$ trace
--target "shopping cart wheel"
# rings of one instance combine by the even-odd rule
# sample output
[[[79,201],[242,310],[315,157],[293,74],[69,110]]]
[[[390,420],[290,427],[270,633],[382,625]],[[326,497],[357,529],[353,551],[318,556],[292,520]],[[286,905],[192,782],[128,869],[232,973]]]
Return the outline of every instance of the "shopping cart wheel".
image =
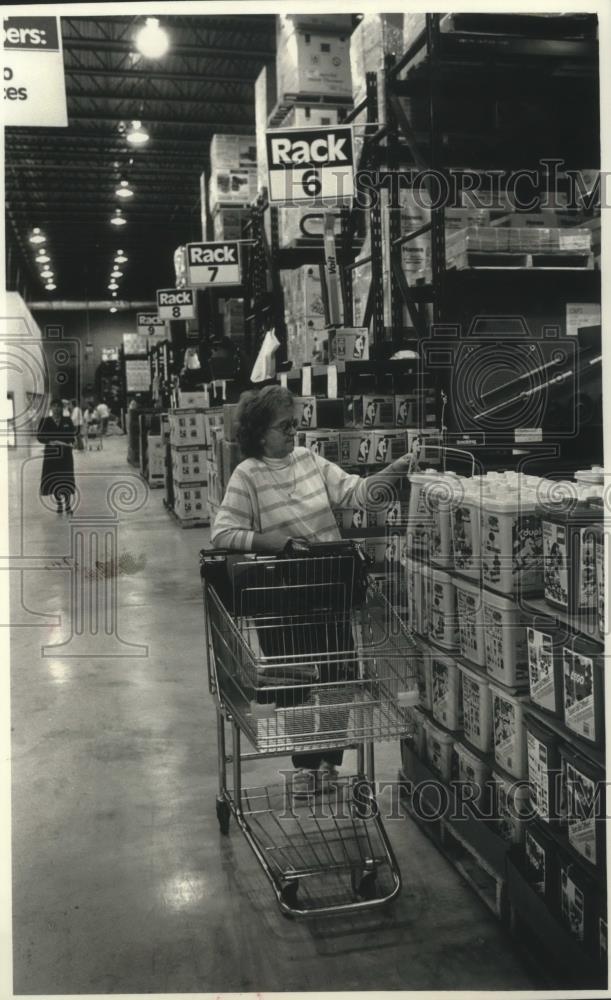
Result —
[[[377,873],[375,867],[368,867],[363,870],[353,870],[351,876],[352,888],[355,895],[365,900],[371,900],[377,897]]]
[[[291,907],[295,907],[297,902],[297,897],[299,886],[299,879],[292,879],[287,881],[281,890],[280,895],[282,902]]]
[[[219,824],[220,830],[223,835],[227,835],[229,832],[230,808],[227,802],[222,798],[217,798],[216,803],[216,813]]]

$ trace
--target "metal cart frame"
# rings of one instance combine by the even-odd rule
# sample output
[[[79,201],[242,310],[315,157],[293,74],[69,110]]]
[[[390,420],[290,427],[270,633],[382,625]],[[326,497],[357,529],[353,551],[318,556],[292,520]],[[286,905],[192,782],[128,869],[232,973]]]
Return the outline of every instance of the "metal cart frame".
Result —
[[[389,903],[401,890],[401,874],[375,799],[375,740],[404,737],[411,731],[409,708],[418,702],[416,646],[399,615],[366,577],[362,553],[352,542],[312,547],[312,553],[289,558],[245,556],[218,550],[201,550],[201,566],[206,624],[209,687],[216,700],[219,783],[216,810],[221,832],[227,835],[232,814],[273,887],[281,912],[291,917],[312,917],[357,911]],[[297,801],[290,784],[243,788],[242,763],[297,752],[320,752],[349,746],[357,749],[357,773]],[[254,750],[243,752],[241,735],[245,735]],[[231,724],[231,751],[227,747],[226,723]]]

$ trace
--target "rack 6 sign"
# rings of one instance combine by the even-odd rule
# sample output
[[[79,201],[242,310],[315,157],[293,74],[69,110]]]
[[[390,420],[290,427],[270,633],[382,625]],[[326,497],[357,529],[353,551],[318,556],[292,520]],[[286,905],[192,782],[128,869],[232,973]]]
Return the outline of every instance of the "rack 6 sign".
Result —
[[[238,242],[218,241],[220,242],[192,243],[187,245],[187,270],[190,284],[196,286],[208,286],[237,285],[241,284],[239,246]]]
[[[192,288],[183,287],[179,289],[175,288],[166,289],[157,291],[157,295],[158,315],[160,319],[176,320],[183,319],[194,319],[196,315],[195,302],[195,294]]]
[[[290,129],[274,129],[266,131],[266,140],[269,182],[269,203],[308,204],[324,202],[330,204],[347,204],[354,196],[355,190],[354,175],[355,168],[353,134],[352,126],[336,126]]]

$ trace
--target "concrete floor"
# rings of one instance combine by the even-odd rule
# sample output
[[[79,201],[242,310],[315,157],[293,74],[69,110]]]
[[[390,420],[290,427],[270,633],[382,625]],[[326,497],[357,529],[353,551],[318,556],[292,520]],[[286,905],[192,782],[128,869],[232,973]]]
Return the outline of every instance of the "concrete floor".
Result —
[[[77,475],[82,497],[73,521],[42,508],[38,493],[40,456],[11,455],[12,639],[14,992],[21,994],[350,990],[518,990],[536,987],[500,926],[473,892],[409,819],[393,819],[386,824],[402,868],[405,889],[387,912],[338,921],[288,922],[278,911],[268,883],[235,824],[229,837],[220,835],[215,814],[216,772],[215,711],[207,687],[198,551],[208,540],[207,529],[181,530],[162,509],[162,490],[147,491],[127,464],[125,438],[109,438],[104,451],[77,455]],[[94,562],[112,561],[114,538],[118,538],[118,636],[113,638],[112,593],[90,570]],[[85,616],[71,620],[71,532],[76,551]],[[378,777],[394,779],[400,761],[396,743],[378,748]],[[286,762],[274,760],[257,765],[255,780]],[[89,550],[88,541],[95,536],[105,540],[106,554]],[[108,502],[113,497],[127,509],[113,520]],[[96,607],[104,597],[109,618],[95,620]]]

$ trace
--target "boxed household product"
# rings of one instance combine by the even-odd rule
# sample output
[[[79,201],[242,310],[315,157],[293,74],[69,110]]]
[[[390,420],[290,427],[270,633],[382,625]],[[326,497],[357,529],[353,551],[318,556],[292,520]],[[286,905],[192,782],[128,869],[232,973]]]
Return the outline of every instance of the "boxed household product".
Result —
[[[366,82],[366,73],[375,73],[378,87],[378,113],[382,115],[381,122],[385,122],[384,111],[386,102],[385,89],[385,58],[389,55],[401,56],[403,52],[403,14],[365,14],[350,37],[350,56],[353,100],[355,105],[361,103],[367,97]]]
[[[604,745],[605,714],[604,709],[604,654],[599,645],[583,636],[577,636],[566,641],[562,646],[564,723],[573,732],[583,739],[600,748]]]
[[[340,434],[340,453],[342,466],[363,465],[373,464],[373,431],[362,430],[342,430]]]
[[[458,663],[459,668],[462,674],[462,712],[464,739],[483,753],[489,753],[493,747],[492,703],[489,682],[487,678],[477,670],[468,667],[463,663]]]
[[[426,29],[426,14],[423,12],[415,12],[411,13],[404,13],[403,26],[403,45],[406,52],[412,46],[418,37]]]
[[[372,565],[373,570],[378,572],[384,570],[390,572],[394,572],[399,565],[400,547],[400,539],[396,536],[394,537],[384,537],[374,538],[368,537],[363,540],[363,547],[366,554]]]
[[[588,863],[602,869],[605,855],[606,788],[604,770],[565,744],[562,744],[561,749],[563,765],[566,769],[566,807],[569,843]]]
[[[450,472],[439,473],[438,479],[427,486],[425,500],[427,508],[430,512],[430,532],[429,555],[432,563],[442,567],[449,568],[453,566],[452,521],[451,515],[453,508],[461,502],[463,494],[462,481],[455,472]]]
[[[373,464],[386,465],[404,455],[408,449],[406,439],[406,431],[400,430],[388,430],[375,430],[371,431],[372,443],[371,455]]]
[[[305,397],[295,397],[294,404],[295,419],[298,423],[298,427],[304,429],[317,428],[334,429],[343,427],[343,399],[325,399],[312,396]]]
[[[211,215],[215,214],[218,209],[227,205],[238,205],[246,207],[256,199],[257,193],[257,176],[256,169],[246,169],[226,170],[211,174],[208,185],[208,202]]]
[[[256,135],[247,135],[221,134],[217,133],[212,136],[209,152],[211,173],[255,167],[257,162],[256,149]]]
[[[174,513],[182,520],[196,520],[209,521],[209,516],[207,482],[201,482],[184,485],[174,484]]]
[[[240,208],[220,208],[215,214],[212,221],[213,229],[213,238],[216,241],[231,240],[239,240],[243,238],[243,228],[249,217],[248,209]]]
[[[571,934],[590,951],[594,951],[596,947],[597,922],[596,915],[598,896],[595,885],[575,862],[566,855],[560,855],[560,914],[563,922]]]
[[[368,396],[348,396],[344,398],[345,426],[368,427],[395,427],[395,409],[393,396]]]
[[[320,272],[319,266],[306,265],[290,270],[282,270],[280,273],[284,294],[286,316],[306,323],[310,329],[324,329],[326,323]]]
[[[150,483],[157,481],[163,481],[165,473],[165,444],[161,436],[149,435],[147,441],[148,479]]]
[[[329,352],[331,361],[369,360],[369,336],[367,327],[357,327],[355,328],[338,328],[330,339]]]
[[[177,409],[201,409],[209,407],[209,395],[208,391],[192,391],[177,389]]]
[[[544,594],[547,602],[572,614],[578,615],[591,613],[597,606],[596,570],[595,563],[595,529],[602,521],[601,505],[591,500],[570,502],[565,501],[556,503],[547,502],[540,509],[542,523],[544,554]],[[575,490],[574,484],[567,484]]]
[[[454,578],[459,636],[459,644],[461,655],[472,662],[481,667],[485,667],[485,642],[483,618],[483,607],[481,591],[474,585],[455,576]]]
[[[257,186],[259,191],[268,187],[267,154],[266,143],[266,133],[269,116],[276,105],[276,75],[275,66],[267,65],[262,68],[256,80],[254,93],[255,103],[256,160],[257,166]]]
[[[407,520],[407,501],[396,500],[389,503],[383,502],[382,506],[376,507],[372,504],[368,512],[368,522],[370,526],[383,527],[394,527],[405,524]]]
[[[461,501],[452,507],[451,514],[454,566],[457,572],[479,581],[481,574],[480,516],[482,503],[486,492],[482,477],[474,477],[469,480],[463,480],[463,496]]]
[[[528,772],[525,719],[525,708],[529,700],[527,696],[514,694],[495,684],[490,684],[492,704],[494,752],[496,763],[506,772],[517,778],[525,778]]]
[[[409,556],[420,559],[429,559],[431,551],[431,541],[433,529],[433,514],[429,500],[431,494],[441,475],[437,470],[431,468],[421,472],[412,473],[409,477],[410,489],[407,532],[407,545]]]
[[[170,442],[170,422],[168,413],[162,413],[160,417],[161,425],[161,435],[164,445]]]
[[[495,826],[498,833],[504,840],[514,843],[521,843],[524,839],[527,820],[532,816],[532,812],[529,800],[529,789],[526,781],[517,781],[496,768],[492,772],[492,783],[495,819]]]
[[[207,465],[210,453],[207,447],[196,446],[172,447],[172,470],[174,482],[182,484],[200,482],[205,481]]]
[[[305,446],[315,453],[320,455],[326,459],[337,464],[340,462],[340,440],[339,431],[318,429],[305,432]]]
[[[434,567],[431,572],[430,638],[445,649],[453,649],[457,644],[458,637],[456,613],[456,597],[454,584],[452,579],[448,574]]]
[[[276,62],[278,99],[282,101],[291,95],[316,94],[350,99],[352,95],[350,68],[350,46],[348,34],[340,35],[325,32],[299,29],[288,19],[279,17],[277,21],[277,47]]]
[[[518,603],[491,591],[482,589],[483,620],[485,637],[486,670],[491,677],[510,687],[528,687],[528,660],[525,616]]]
[[[541,521],[537,514],[535,494],[521,490],[495,496],[486,496],[483,501],[481,532],[481,549],[483,581],[486,586],[510,597],[518,594],[541,593],[543,589],[543,539]]]
[[[432,426],[436,424],[436,403],[434,390],[424,390],[406,394],[395,394],[395,422],[398,427],[415,428],[426,426]]]
[[[242,461],[239,446],[235,443],[224,440],[222,442],[222,485],[225,490],[235,468]]]
[[[563,718],[564,705],[563,700],[563,665],[562,648],[567,636],[566,628],[557,626],[552,620],[540,623],[540,616],[536,616],[537,625],[529,625],[526,630],[529,671],[529,685],[531,699],[535,704],[559,718]]]
[[[201,409],[178,409],[170,413],[170,444],[175,445],[205,445],[209,443],[206,434],[205,414]]]
[[[524,837],[524,862],[525,872],[528,882],[537,893],[545,898],[552,907],[556,908],[557,898],[557,886],[558,874],[556,860],[557,848],[555,842],[533,821],[526,826]]]
[[[458,741],[453,744],[457,762],[457,779],[459,783],[469,789],[471,800],[476,808],[483,812],[487,812],[490,788],[489,784],[492,770],[489,760],[483,758],[471,748],[466,746],[463,742]]]
[[[322,247],[325,214],[319,209],[304,205],[299,206],[281,205],[278,209],[277,221],[278,225],[278,245],[280,249],[288,249],[303,246],[310,247],[314,245]],[[334,215],[334,236],[341,236],[341,213],[337,211]]]
[[[245,329],[244,306],[244,300],[240,298],[230,298],[222,300],[219,304],[220,310],[222,318],[223,334],[233,340],[239,340],[244,337]]]
[[[541,820],[547,823],[559,819],[558,811],[560,792],[560,754],[558,737],[549,729],[527,716],[527,744],[528,772],[531,801],[534,810]]]
[[[358,507],[350,508],[335,508],[333,512],[339,528],[347,530],[364,528],[368,526],[368,516],[367,511],[363,508]]]
[[[287,324],[287,358],[293,362],[294,369],[302,368],[307,364],[327,364],[328,338],[325,330],[317,327],[316,322],[308,321],[296,321]]]
[[[282,122],[282,127],[287,128],[321,127],[338,124],[338,111],[334,108],[326,108],[323,104],[322,106],[310,105],[295,105],[289,108],[285,117]]]
[[[432,770],[436,772],[444,781],[449,783],[454,775],[453,757],[454,739],[453,734],[447,732],[439,726],[427,719],[424,724],[426,739],[426,752],[427,760]]]
[[[431,649],[432,691],[432,710],[434,718],[447,729],[455,731],[462,728],[461,674],[454,659]]]
[[[204,422],[206,442],[212,444],[213,428],[219,428],[222,434],[224,426],[224,412],[226,408],[230,408],[234,405],[229,403],[227,407],[222,407],[207,410],[204,415]],[[233,439],[233,436],[228,432],[226,435],[228,439]]]
[[[149,338],[146,334],[134,333],[125,333],[122,335],[123,343],[123,347],[125,355],[141,355],[145,356],[148,354],[149,342]]]

